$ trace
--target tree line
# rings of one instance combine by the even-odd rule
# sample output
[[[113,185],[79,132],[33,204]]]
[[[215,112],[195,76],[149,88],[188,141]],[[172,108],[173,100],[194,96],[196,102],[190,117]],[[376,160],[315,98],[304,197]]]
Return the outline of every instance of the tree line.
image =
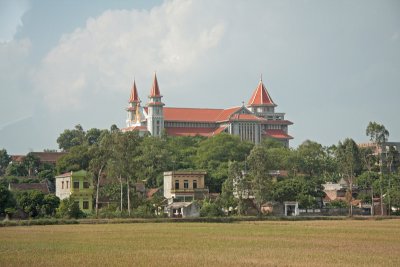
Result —
[[[118,204],[119,211],[125,210],[129,216],[132,210],[142,210],[151,214],[156,203],[149,203],[139,197],[137,193],[132,189],[137,182],[145,182],[147,189],[163,186],[163,171],[180,170],[205,170],[207,174],[205,183],[211,192],[221,193],[216,202],[203,205],[208,210],[219,210],[234,207],[235,212],[240,215],[245,213],[245,200],[249,195],[253,196],[257,210],[261,213],[261,205],[267,201],[298,201],[302,208],[321,207],[324,195],[322,185],[326,182],[336,182],[343,178],[347,185],[345,203],[331,203],[335,205],[349,207],[349,215],[352,211],[351,201],[354,197],[354,187],[359,188],[357,197],[367,203],[371,203],[374,197],[383,198],[386,205],[400,208],[399,152],[392,147],[386,148],[379,155],[371,148],[359,148],[353,139],[348,138],[331,146],[323,146],[316,142],[307,140],[294,149],[284,147],[281,143],[270,139],[265,139],[259,146],[242,140],[238,136],[220,134],[211,138],[182,136],[174,137],[164,134],[160,139],[147,135],[141,136],[136,132],[122,132],[114,125],[107,129],[102,130],[94,128],[85,131],[80,124],[71,129],[66,129],[57,139],[59,148],[69,153],[60,159],[55,167],[41,166],[35,158],[27,156],[22,164],[9,164],[9,157],[4,149],[0,151],[0,171],[6,181],[11,176],[20,176],[29,175],[54,184],[54,175],[72,171],[87,170],[92,174],[95,186],[95,209],[97,215],[99,198],[106,197]],[[381,148],[390,134],[383,125],[371,121],[366,130],[366,135]],[[4,213],[3,203],[0,212]],[[278,175],[278,170],[285,171]]]

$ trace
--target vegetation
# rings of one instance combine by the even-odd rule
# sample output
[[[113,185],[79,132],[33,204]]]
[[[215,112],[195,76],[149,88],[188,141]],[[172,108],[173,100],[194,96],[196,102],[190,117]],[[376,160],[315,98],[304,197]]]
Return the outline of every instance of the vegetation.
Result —
[[[260,216],[263,204],[271,202],[298,201],[301,208],[321,208],[324,195],[322,184],[343,179],[347,185],[346,199],[350,217],[352,213],[352,202],[355,198],[362,199],[366,203],[372,203],[374,198],[383,198],[381,209],[384,204],[395,209],[400,207],[400,176],[399,172],[400,154],[392,147],[381,147],[387,140],[388,132],[383,126],[371,121],[365,132],[383,151],[378,157],[373,148],[360,149],[350,137],[330,147],[325,147],[315,141],[307,140],[295,149],[286,148],[279,142],[267,138],[259,145],[241,141],[239,137],[222,133],[211,138],[195,137],[172,137],[165,134],[160,138],[148,136],[139,136],[137,132],[122,132],[114,125],[107,131],[94,128],[85,131],[80,124],[73,129],[66,129],[57,140],[60,149],[69,152],[59,160],[56,166],[42,164],[34,154],[29,153],[21,163],[10,163],[11,158],[4,149],[0,151],[0,174],[4,174],[0,179],[0,185],[7,187],[9,182],[45,182],[54,188],[54,175],[84,169],[92,175],[95,188],[95,217],[124,216],[151,217],[162,209],[163,199],[158,199],[154,202],[148,200],[134,187],[138,183],[144,183],[147,188],[160,188],[163,184],[163,172],[174,170],[203,170],[207,172],[206,185],[212,193],[221,193],[217,200],[207,203],[198,203],[204,207],[203,214],[213,214],[214,206],[228,214],[244,215],[248,207],[253,205]],[[1,197],[0,216],[4,216],[6,208],[20,209],[31,217],[54,216],[54,209],[35,198],[45,199],[45,196],[35,193],[10,194],[5,188],[7,192]],[[107,199],[113,204],[100,215],[99,199]],[[76,217],[63,212],[59,208],[59,216]],[[254,197],[254,204],[247,202],[249,196]],[[29,201],[40,204],[22,204]],[[357,187],[357,191],[352,190]]]
[[[0,228],[0,251],[5,252],[0,254],[0,266],[61,266],[70,265],[113,266],[117,265],[128,266],[181,266],[185,265],[196,266],[212,265],[217,266],[367,266],[399,266],[400,235],[399,220],[371,220],[365,221],[344,220],[340,221],[297,221],[293,222],[277,221],[227,223],[159,223],[113,224],[91,225],[52,225],[45,227],[38,226],[6,227]]]

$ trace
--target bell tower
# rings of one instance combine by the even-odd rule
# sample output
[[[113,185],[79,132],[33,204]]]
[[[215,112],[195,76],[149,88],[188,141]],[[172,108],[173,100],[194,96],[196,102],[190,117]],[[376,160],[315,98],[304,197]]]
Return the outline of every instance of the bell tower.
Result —
[[[164,129],[164,121],[163,108],[164,104],[161,100],[162,96],[160,93],[156,74],[154,74],[153,84],[151,90],[149,97],[149,101],[147,105],[148,109],[147,125],[147,129],[153,137],[154,136],[161,137],[162,133]]]
[[[135,80],[134,80],[131,91],[130,96],[128,107],[126,108],[127,114],[126,126],[129,127],[136,126],[140,126],[141,121],[140,110],[140,99],[139,99],[137,90]]]

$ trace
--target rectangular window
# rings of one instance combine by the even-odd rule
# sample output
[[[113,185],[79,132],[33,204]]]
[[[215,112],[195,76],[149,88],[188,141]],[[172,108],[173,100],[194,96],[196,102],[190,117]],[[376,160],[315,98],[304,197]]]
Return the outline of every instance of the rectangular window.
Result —
[[[64,181],[61,182],[62,189],[64,189]]]
[[[89,209],[89,201],[83,201],[83,209]]]
[[[73,188],[75,189],[79,189],[79,181],[75,181],[74,183],[73,181]]]
[[[175,180],[175,189],[179,189],[179,180]]]
[[[193,180],[193,189],[196,189],[197,187],[197,180]]]
[[[188,189],[189,188],[189,184],[188,180],[184,180],[184,189]]]
[[[69,181],[66,181],[66,187],[68,190],[69,186]]]
[[[89,188],[89,182],[83,182],[83,188]]]

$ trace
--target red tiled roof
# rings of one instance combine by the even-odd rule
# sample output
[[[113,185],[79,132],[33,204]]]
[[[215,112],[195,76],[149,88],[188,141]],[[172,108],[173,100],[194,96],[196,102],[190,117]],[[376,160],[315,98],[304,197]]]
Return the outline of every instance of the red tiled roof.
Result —
[[[207,122],[212,123],[224,121],[230,120],[229,119],[232,114],[240,109],[240,107],[235,107],[227,109],[221,109],[199,108],[182,108],[164,107],[164,115],[165,121],[201,122]]]
[[[156,73],[155,72],[154,77],[153,84],[151,89],[150,96],[153,97],[161,97],[157,79]]]
[[[135,79],[132,87],[130,96],[129,103],[135,103],[139,102],[139,99],[137,90],[135,81]]]
[[[242,107],[233,107],[231,108],[230,108],[222,110],[222,111],[215,120],[218,121],[224,121],[228,120],[230,116],[241,108]]]
[[[217,117],[225,110],[221,109],[217,109],[195,108],[179,108],[165,107],[164,110],[164,117],[165,121],[182,121],[205,122],[215,122]]]
[[[154,194],[158,192],[159,190],[159,188],[151,188],[147,190],[146,195],[147,198],[152,198]]]
[[[67,172],[56,176],[57,177],[67,177],[71,176],[71,172]]]
[[[69,152],[32,152],[33,155],[39,158],[40,162],[43,163],[51,163],[55,164],[58,160],[60,158],[68,153]],[[26,156],[24,155],[12,155],[10,159],[14,162],[22,162]]]
[[[258,105],[269,105],[276,106],[265,87],[262,81],[261,79],[258,85],[248,103],[249,106]]]
[[[224,131],[227,127],[228,126],[222,126],[218,128],[213,132],[213,136],[214,135],[218,134]]]
[[[25,157],[24,155],[11,155],[11,161],[14,162],[22,162]]]
[[[165,128],[166,131],[168,135],[175,136],[203,136],[207,137],[212,136],[214,132],[217,129],[213,128],[209,128],[203,127],[204,128],[198,127],[172,127],[170,128]]]
[[[266,130],[265,133],[267,135],[274,138],[281,139],[293,139],[293,137],[285,133],[284,131],[280,130]]]
[[[14,183],[10,183],[9,186],[11,190],[20,191],[33,190],[37,190],[42,192],[45,194],[50,194],[48,186],[44,183],[22,183],[18,184]]]

